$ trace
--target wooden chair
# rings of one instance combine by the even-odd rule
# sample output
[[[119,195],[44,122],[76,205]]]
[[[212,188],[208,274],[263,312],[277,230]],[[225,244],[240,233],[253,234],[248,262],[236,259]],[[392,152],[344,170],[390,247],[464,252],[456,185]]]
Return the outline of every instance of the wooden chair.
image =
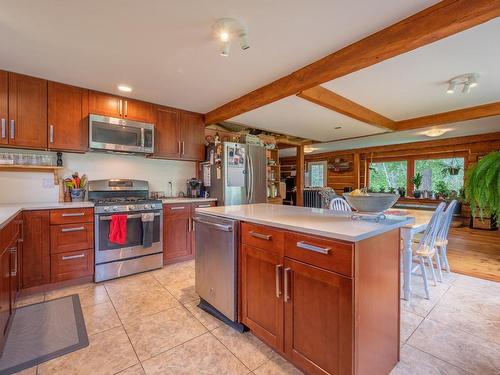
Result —
[[[428,261],[433,277],[434,285],[437,285],[436,280],[436,275],[433,264],[433,259],[436,254],[436,247],[435,243],[438,233],[441,228],[441,223],[443,219],[443,212],[446,205],[443,201],[438,206],[434,212],[432,217],[419,243],[415,243],[413,248],[414,260],[418,265],[411,271],[414,272],[419,268],[423,279],[426,298],[430,299],[428,284],[426,266],[426,261]],[[440,262],[439,257],[436,257],[437,266],[440,268]]]
[[[352,212],[352,210],[348,203],[343,198],[337,197],[339,198],[335,198],[330,201],[329,209],[337,211]]]
[[[458,204],[457,200],[452,200],[448,205],[444,213],[444,217],[442,221],[441,227],[437,235],[435,245],[438,250],[437,257],[439,257],[441,261],[441,264],[448,273],[450,272],[450,268],[449,263],[447,257],[447,253],[448,235],[451,224],[453,218],[453,214],[456,206]],[[441,268],[440,266],[438,272],[441,273]]]

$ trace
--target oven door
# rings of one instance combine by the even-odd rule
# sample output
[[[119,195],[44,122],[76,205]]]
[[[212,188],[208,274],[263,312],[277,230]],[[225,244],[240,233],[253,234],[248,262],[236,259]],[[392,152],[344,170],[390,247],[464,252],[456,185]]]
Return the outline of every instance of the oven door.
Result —
[[[143,224],[141,220],[141,213],[128,212],[126,243],[122,245],[110,242],[109,239],[109,232],[112,216],[107,214],[95,214],[95,263],[99,264],[113,261],[133,258],[145,255],[154,254],[163,252],[162,242],[163,232],[163,215],[161,210],[155,212],[153,224],[153,242],[151,247],[144,248],[142,243],[143,237]]]
[[[152,124],[133,121],[116,118],[97,115],[89,115],[89,130],[90,148],[114,151],[140,153],[153,153],[154,149],[154,125]]]

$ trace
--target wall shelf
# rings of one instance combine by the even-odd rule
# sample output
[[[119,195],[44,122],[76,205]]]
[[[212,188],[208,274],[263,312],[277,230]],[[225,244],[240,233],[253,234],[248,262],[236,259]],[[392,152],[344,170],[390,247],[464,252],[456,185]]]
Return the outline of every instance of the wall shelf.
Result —
[[[0,164],[0,171],[23,172],[40,172],[53,173],[54,177],[54,185],[59,185],[59,171],[63,170],[63,167],[55,166],[28,165]]]

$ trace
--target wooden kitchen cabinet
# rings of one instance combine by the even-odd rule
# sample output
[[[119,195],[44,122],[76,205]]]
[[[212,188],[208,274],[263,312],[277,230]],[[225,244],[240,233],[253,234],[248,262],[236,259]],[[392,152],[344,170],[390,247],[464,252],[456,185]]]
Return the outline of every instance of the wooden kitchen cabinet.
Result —
[[[84,152],[88,151],[88,106],[89,102],[88,97],[88,90],[68,85],[52,82],[48,82],[48,149],[53,150]]]
[[[154,123],[154,108],[153,104],[136,100],[99,92],[94,91],[90,91],[89,96],[89,113],[119,118],[124,118],[136,121],[143,122]]]
[[[21,259],[22,278],[21,279],[21,287],[26,288],[45,284],[50,282],[50,256],[49,237],[50,233],[49,226],[49,210],[43,210],[41,211],[27,211],[23,213],[24,237]]]
[[[56,254],[93,248],[94,244],[94,227],[93,223],[75,223],[77,224],[55,225],[50,225],[50,239],[51,255]]]
[[[8,323],[9,318],[11,313],[11,309],[10,288],[10,276],[11,268],[10,264],[11,258],[9,248],[4,248],[0,255],[0,329],[1,347],[3,347],[4,341],[4,337]]]
[[[0,71],[0,144],[3,145],[8,144],[8,83],[8,73],[5,71]]]
[[[36,149],[43,149],[47,148],[47,81],[42,79],[27,76],[14,73],[9,73],[8,92],[8,98],[9,102],[8,107],[9,117],[8,126],[8,142],[9,146]]]
[[[192,236],[191,203],[182,204],[178,203],[176,204],[168,204],[164,205],[164,232],[163,236],[164,246],[164,264],[174,263],[184,260],[191,259],[193,256],[193,252],[191,236]]]
[[[205,138],[204,131],[205,127],[204,122],[203,115],[181,111],[180,127],[181,155],[180,155],[182,159],[191,160],[205,160]]]
[[[284,289],[285,313],[284,317],[285,327],[285,353],[293,362],[310,374],[348,374],[352,373],[351,355],[352,351],[352,280],[329,271],[287,258],[284,259]]]

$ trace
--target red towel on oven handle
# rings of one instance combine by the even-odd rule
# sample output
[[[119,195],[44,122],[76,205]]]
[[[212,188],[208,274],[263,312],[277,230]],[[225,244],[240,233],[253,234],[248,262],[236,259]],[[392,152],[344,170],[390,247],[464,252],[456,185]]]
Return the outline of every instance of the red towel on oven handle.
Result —
[[[127,216],[129,215],[123,214],[115,214],[111,216],[111,221],[109,231],[109,240],[110,242],[122,245],[126,243],[127,235]]]

